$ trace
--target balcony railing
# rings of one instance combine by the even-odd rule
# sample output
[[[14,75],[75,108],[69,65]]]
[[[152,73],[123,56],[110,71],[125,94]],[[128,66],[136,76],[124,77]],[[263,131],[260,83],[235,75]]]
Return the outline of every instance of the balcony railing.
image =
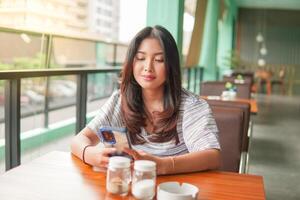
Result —
[[[77,77],[77,84],[76,107],[76,132],[78,132],[85,126],[86,122],[86,113],[87,91],[87,80],[88,74],[99,73],[107,73],[111,72],[115,73],[119,73],[121,69],[119,68],[93,69],[80,69],[77,68],[73,69],[58,69],[32,70],[24,70],[0,71],[0,80],[6,80],[5,89],[5,146],[6,168],[7,170],[19,165],[20,163],[20,102],[21,80],[22,78],[45,77],[53,76],[76,75]]]

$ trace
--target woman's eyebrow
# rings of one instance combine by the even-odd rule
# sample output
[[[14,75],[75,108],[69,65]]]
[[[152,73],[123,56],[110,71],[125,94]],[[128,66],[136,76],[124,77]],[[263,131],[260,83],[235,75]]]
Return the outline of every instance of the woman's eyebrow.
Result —
[[[158,53],[154,53],[154,55],[163,55],[163,52],[156,52]],[[137,53],[146,54],[148,53],[141,51],[137,51]]]

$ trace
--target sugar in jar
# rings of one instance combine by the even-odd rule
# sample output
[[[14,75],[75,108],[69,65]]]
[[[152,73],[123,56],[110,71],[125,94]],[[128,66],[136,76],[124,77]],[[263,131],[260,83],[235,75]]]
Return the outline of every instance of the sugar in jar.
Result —
[[[156,173],[156,163],[152,161],[146,160],[138,160],[134,162],[134,170],[132,180],[132,189],[131,191],[133,195],[136,199],[141,199],[145,200],[148,199],[153,199],[155,195]]]
[[[129,190],[129,185],[131,180],[130,159],[126,157],[118,156],[114,156],[109,158],[109,162],[107,171],[106,184],[106,188],[108,192],[115,194],[123,195],[127,195]]]

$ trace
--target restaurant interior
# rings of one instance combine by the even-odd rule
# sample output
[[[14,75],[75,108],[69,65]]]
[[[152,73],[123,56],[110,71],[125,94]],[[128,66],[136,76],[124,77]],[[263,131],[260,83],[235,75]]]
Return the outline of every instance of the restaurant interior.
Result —
[[[300,191],[297,187],[300,183],[300,136],[300,0],[145,0],[144,8],[137,4],[134,9],[145,10],[145,26],[162,25],[170,31],[177,44],[181,60],[181,71],[182,87],[196,94],[207,102],[210,107],[219,131],[218,135],[221,148],[221,166],[219,170],[159,176],[156,177],[157,199],[249,199],[292,200],[300,199]],[[100,172],[70,154],[70,143],[73,136],[80,132],[96,114],[113,92],[119,89],[120,77],[129,42],[120,41],[113,33],[119,31],[111,21],[112,32],[108,34],[100,32],[86,33],[82,31],[89,28],[82,23],[89,20],[91,8],[107,3],[105,10],[111,5],[111,10],[106,11],[111,18],[120,9],[121,1],[74,0],[48,1],[47,8],[54,7],[49,13],[43,14],[37,5],[44,6],[44,0],[28,1],[12,1],[2,0],[0,4],[0,199],[136,199],[131,192],[125,196],[112,195],[105,190],[106,173]],[[164,194],[162,183],[173,181],[192,184],[197,188],[196,197],[181,197]],[[76,21],[72,21],[68,15],[61,17],[65,11],[74,13]],[[96,25],[100,27],[106,25],[100,22]],[[26,24],[30,19],[34,25]],[[39,18],[41,24],[37,26]]]

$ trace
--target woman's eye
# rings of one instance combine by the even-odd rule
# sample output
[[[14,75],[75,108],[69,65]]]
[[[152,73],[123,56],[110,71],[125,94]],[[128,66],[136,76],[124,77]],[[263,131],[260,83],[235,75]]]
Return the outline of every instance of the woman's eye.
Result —
[[[161,63],[165,61],[162,59],[155,59],[156,62],[160,62]]]
[[[146,58],[140,57],[136,57],[137,60],[144,60]]]

